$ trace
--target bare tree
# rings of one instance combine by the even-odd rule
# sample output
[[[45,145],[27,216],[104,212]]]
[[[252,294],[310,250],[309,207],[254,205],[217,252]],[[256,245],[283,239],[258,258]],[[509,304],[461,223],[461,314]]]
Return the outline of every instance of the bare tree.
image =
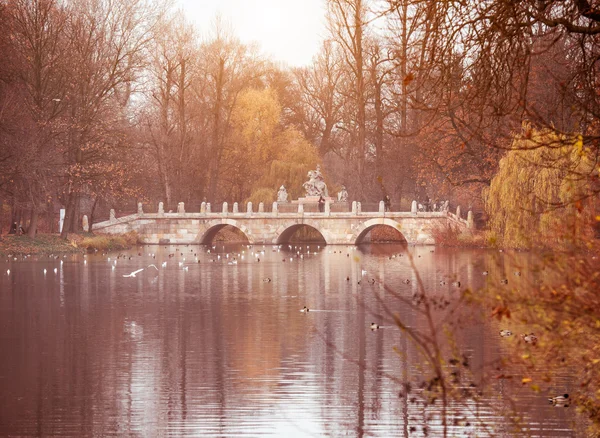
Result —
[[[210,114],[210,128],[208,154],[208,174],[209,178],[208,195],[209,200],[215,201],[218,195],[217,189],[219,180],[221,161],[230,130],[231,115],[239,93],[253,84],[259,84],[264,72],[263,61],[257,56],[256,51],[240,43],[218,19],[215,25],[213,38],[203,45],[201,62],[203,80],[195,90],[198,96],[202,95],[203,105]]]
[[[367,27],[367,0],[328,0],[328,27],[333,39],[341,46],[345,61],[352,74],[352,81],[353,85],[352,94],[356,113],[353,122],[356,132],[354,139],[355,148],[354,157],[356,159],[358,176],[360,181],[364,180],[367,145],[366,147],[366,89],[364,40]],[[363,197],[363,189],[361,185],[359,197]]]
[[[90,177],[104,175],[108,179],[124,174],[112,168],[115,163],[105,151],[111,149],[117,154],[124,143],[114,139],[113,135],[118,135],[118,130],[112,130],[111,126],[121,125],[131,88],[146,65],[146,51],[151,40],[151,32],[162,12],[160,4],[153,4],[142,0],[126,1],[89,0],[71,5],[67,36],[71,42],[72,70],[70,87],[66,90],[63,99],[67,106],[71,122],[65,155],[67,164],[65,195],[67,202],[65,220],[62,232],[62,237],[75,228],[80,195],[92,189]]]
[[[198,56],[198,46],[194,32],[181,15],[175,15],[164,19],[160,26],[155,29],[151,51],[152,61],[148,68],[151,73],[151,83],[148,91],[151,98],[146,112],[144,126],[148,133],[154,159],[165,199],[168,206],[172,205],[174,195],[180,198],[182,189],[186,186],[183,181],[189,176],[189,167],[197,161],[199,153],[198,136],[193,136],[194,126],[193,121],[197,121],[203,115],[193,111],[195,98],[191,92],[192,83],[198,76],[198,68],[195,60]]]
[[[335,141],[335,134],[336,126],[341,120],[341,113],[345,98],[341,95],[345,72],[339,47],[331,41],[325,41],[320,52],[316,56],[311,66],[295,69],[296,82],[300,92],[305,120],[305,133],[309,139],[319,144],[319,151],[322,156],[333,150],[339,148]]]
[[[13,161],[11,176],[13,201],[13,209],[26,209],[30,210],[29,236],[34,237],[37,230],[38,215],[46,208],[48,198],[56,188],[50,184],[59,175],[60,156],[55,153],[56,148],[60,146],[60,130],[57,125],[60,114],[59,96],[66,83],[64,72],[66,65],[64,54],[68,51],[68,42],[63,35],[67,17],[64,8],[55,0],[42,0],[30,1],[14,0],[7,3],[7,10],[11,15],[11,24],[8,28],[11,37],[10,41],[15,68],[10,95],[14,101],[7,106],[13,117],[13,123],[7,132],[12,131]]]

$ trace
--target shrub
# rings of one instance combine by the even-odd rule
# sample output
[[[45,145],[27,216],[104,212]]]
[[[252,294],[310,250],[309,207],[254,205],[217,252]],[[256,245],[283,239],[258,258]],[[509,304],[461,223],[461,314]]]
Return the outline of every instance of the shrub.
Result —
[[[481,247],[490,246],[486,243],[485,234],[474,232],[463,232],[457,227],[451,224],[445,224],[447,225],[435,227],[432,232],[436,245],[445,246],[476,247]]]
[[[119,236],[101,235],[91,236],[85,237],[76,243],[77,246],[85,248],[89,250],[118,250],[131,248],[139,242],[137,232],[133,231]]]

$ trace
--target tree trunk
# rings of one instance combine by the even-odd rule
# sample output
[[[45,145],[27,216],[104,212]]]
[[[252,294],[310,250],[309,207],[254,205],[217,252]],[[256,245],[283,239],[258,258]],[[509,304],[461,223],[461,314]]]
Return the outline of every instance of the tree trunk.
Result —
[[[216,82],[216,99],[213,114],[214,120],[212,138],[212,159],[210,165],[210,170],[209,175],[210,179],[209,192],[209,201],[214,203],[215,201],[220,163],[219,164],[220,158],[221,137],[220,133],[221,129],[221,117],[223,94],[224,71],[225,63],[224,59],[221,59],[219,65],[219,70]]]
[[[17,231],[16,227],[14,227],[14,224],[16,224],[17,215],[16,217],[17,211],[16,204],[16,200],[17,199],[13,198],[13,202],[11,208],[11,217],[9,225],[9,233],[16,233]]]
[[[383,183],[383,151],[384,129],[384,121],[383,106],[381,94],[382,86],[381,81],[378,80],[376,70],[378,65],[374,64],[373,69],[374,69],[373,76],[375,87],[375,102],[376,124],[375,140],[376,156],[376,168],[377,178],[382,178],[382,185]]]
[[[50,234],[53,234],[55,229],[54,216],[54,206],[53,202],[48,202],[46,206],[46,220],[48,224],[49,229],[48,230]]]
[[[89,223],[89,232],[92,233],[93,233],[92,229],[93,227],[95,211],[97,205],[98,199],[96,196],[90,212]]]
[[[81,231],[81,207],[79,195],[77,195],[75,199],[74,210],[73,208],[74,214],[72,215],[70,228],[71,232],[76,233],[80,231]]]
[[[17,223],[17,233],[18,235],[19,226],[21,225],[22,217],[22,207],[21,209],[20,207],[16,209],[16,218],[15,222]]]
[[[74,214],[75,199],[76,195],[74,193],[70,193],[65,211],[65,215],[63,223],[63,226],[61,234],[61,238],[66,239],[68,234],[71,230],[70,225],[72,222],[72,217]]]
[[[28,237],[33,239],[36,236],[37,230],[38,219],[39,215],[37,206],[33,203],[31,211],[30,221],[27,233]]]
[[[354,19],[355,33],[355,43],[356,51],[355,55],[356,80],[357,103],[358,143],[359,160],[358,165],[359,181],[365,181],[365,155],[366,131],[365,90],[363,66],[364,66],[363,57],[363,51],[362,47],[363,39],[362,0],[357,0],[355,7],[355,15]],[[364,201],[364,191],[363,184],[360,185],[360,198]]]

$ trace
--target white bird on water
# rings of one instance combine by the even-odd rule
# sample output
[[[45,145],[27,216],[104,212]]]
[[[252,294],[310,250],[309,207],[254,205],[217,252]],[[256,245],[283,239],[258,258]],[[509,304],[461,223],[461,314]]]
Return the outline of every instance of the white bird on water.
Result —
[[[130,273],[131,274],[124,274],[123,277],[136,277],[136,273],[137,274],[144,270],[144,268],[140,268],[142,269],[139,269]]]

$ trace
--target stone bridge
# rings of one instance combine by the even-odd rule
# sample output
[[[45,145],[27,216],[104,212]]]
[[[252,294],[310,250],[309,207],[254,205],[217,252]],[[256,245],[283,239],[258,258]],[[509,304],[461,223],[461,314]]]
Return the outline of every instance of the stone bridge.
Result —
[[[473,227],[472,213],[468,212],[467,220],[461,218],[459,206],[455,215],[447,211],[435,212],[425,212],[417,211],[417,204],[413,200],[411,212],[386,212],[382,201],[377,212],[362,212],[360,202],[353,202],[351,211],[339,212],[332,212],[329,200],[323,212],[305,212],[303,204],[286,203],[287,212],[283,209],[284,205],[275,203],[271,212],[265,212],[263,204],[259,204],[258,211],[254,212],[250,202],[245,212],[239,212],[237,202],[229,212],[228,204],[224,203],[220,212],[211,212],[210,204],[203,203],[199,213],[185,212],[184,206],[181,202],[176,213],[165,213],[161,202],[157,213],[145,213],[139,203],[137,214],[116,218],[112,209],[109,221],[100,222],[93,225],[93,231],[102,234],[119,234],[133,231],[137,232],[142,242],[150,244],[210,244],[217,233],[226,226],[232,226],[243,232],[250,244],[285,244],[299,228],[307,226],[313,228],[319,232],[327,244],[355,245],[367,241],[369,232],[376,226],[388,226],[398,230],[409,244],[434,244],[433,230],[437,227],[453,226],[464,232]],[[293,206],[294,211],[288,211]]]

